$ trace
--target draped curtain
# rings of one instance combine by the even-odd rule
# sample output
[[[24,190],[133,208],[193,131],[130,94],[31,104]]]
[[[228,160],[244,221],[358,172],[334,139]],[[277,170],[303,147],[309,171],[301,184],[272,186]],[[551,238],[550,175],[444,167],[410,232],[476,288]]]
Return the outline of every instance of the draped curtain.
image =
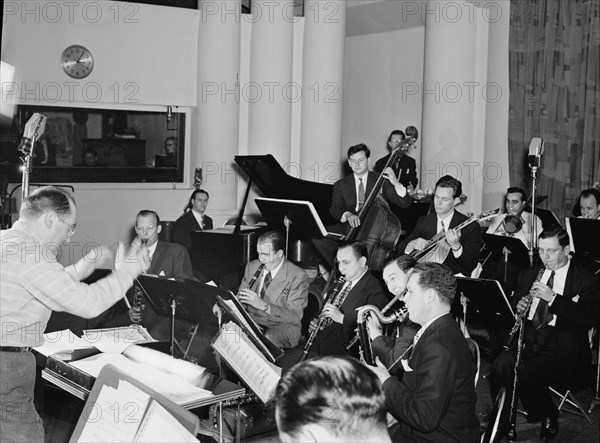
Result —
[[[528,147],[532,137],[542,137],[545,142],[545,150],[537,177],[538,195],[546,195],[549,199],[540,206],[553,210],[561,220],[569,216],[581,190],[589,188],[600,179],[600,0],[511,0],[509,51],[510,103],[509,112],[509,148],[510,180],[511,186],[521,186],[530,192],[532,179],[527,160]]]

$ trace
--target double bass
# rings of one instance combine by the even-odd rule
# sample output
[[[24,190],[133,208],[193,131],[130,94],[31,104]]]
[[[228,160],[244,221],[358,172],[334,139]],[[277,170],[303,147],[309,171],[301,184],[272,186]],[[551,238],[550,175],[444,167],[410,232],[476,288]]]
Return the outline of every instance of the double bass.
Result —
[[[347,240],[353,240],[360,241],[365,244],[369,252],[368,268],[374,271],[382,271],[384,265],[387,260],[394,252],[401,233],[401,224],[398,218],[391,210],[388,203],[380,192],[386,179],[383,171],[379,176],[373,188],[367,197],[363,206],[357,215],[360,220],[360,224],[349,231],[342,239]],[[382,171],[394,164],[402,152],[413,143],[412,137],[408,137],[399,144],[392,152]]]

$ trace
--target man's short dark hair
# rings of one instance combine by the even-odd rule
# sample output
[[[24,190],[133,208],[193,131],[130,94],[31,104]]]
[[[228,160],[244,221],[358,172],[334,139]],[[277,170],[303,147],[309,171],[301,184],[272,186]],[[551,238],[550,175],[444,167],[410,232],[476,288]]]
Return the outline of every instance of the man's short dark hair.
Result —
[[[527,199],[527,195],[525,190],[519,187],[509,187],[507,190],[507,194],[512,193],[517,193],[521,194],[521,201],[525,201]]]
[[[583,190],[580,195],[579,200],[583,197],[585,198],[589,198],[590,196],[594,197],[595,201],[596,201],[596,205],[600,205],[600,190],[595,188],[588,188],[590,189]]]
[[[318,424],[328,429],[330,433],[339,438],[351,438],[355,441],[365,440],[378,430],[385,432],[386,424],[385,398],[379,380],[372,371],[353,358],[328,356],[321,358],[308,360],[296,365],[282,377],[276,389],[277,423],[279,431],[288,435],[293,439],[299,435],[303,426],[313,424]]]
[[[285,253],[285,240],[282,234],[276,231],[269,231],[260,235],[257,242],[260,244],[266,243],[270,243],[272,247],[274,254],[280,250]]]
[[[201,189],[197,189],[192,192],[187,204],[184,209],[184,213],[185,213],[192,209],[193,205],[192,201],[193,202],[197,194],[201,193],[205,194],[208,198],[210,198],[209,193],[205,190]]]
[[[27,216],[36,218],[49,211],[55,212],[60,216],[67,216],[71,214],[72,210],[72,206],[75,207],[75,202],[71,194],[60,188],[53,186],[46,186],[37,189],[30,193],[28,197],[24,200],[23,205],[22,213]]]
[[[157,227],[160,223],[160,219],[159,216],[156,211],[150,210],[142,210],[137,214],[136,218],[136,222],[139,217],[155,216],[154,217],[156,221],[156,225]]]
[[[348,158],[353,155],[361,151],[364,151],[367,158],[371,157],[370,156],[370,149],[368,148],[366,144],[362,143],[350,147],[347,152]]]
[[[86,148],[83,152],[83,156],[84,156],[89,153],[90,154],[91,154],[95,157],[97,157],[97,153],[95,149],[90,147],[91,148]]]
[[[424,289],[432,289],[436,292],[443,303],[450,305],[452,302],[456,292],[457,284],[456,278],[450,268],[444,264],[429,262],[422,263],[418,263],[413,269],[413,275],[417,275],[419,279],[418,282],[419,286]]]
[[[338,243],[338,250],[346,248],[351,248],[354,256],[358,260],[363,257],[369,259],[368,250],[364,243],[357,241],[343,240]]]
[[[400,135],[402,138],[403,141],[406,137],[405,133],[401,130],[397,129],[394,129],[390,134],[388,138],[388,143],[390,142],[393,135]]]
[[[570,245],[570,238],[568,232],[563,228],[555,226],[544,230],[539,234],[538,239],[547,239],[557,237],[559,244],[563,248]]]
[[[462,186],[461,182],[457,179],[449,175],[445,175],[439,179],[436,183],[436,189],[439,187],[449,188],[453,188],[453,198],[461,197],[462,193]]]
[[[397,257],[391,259],[384,264],[384,270],[388,266],[395,263],[401,271],[406,272],[414,268],[418,264],[417,260],[413,257],[407,254],[404,254]]]

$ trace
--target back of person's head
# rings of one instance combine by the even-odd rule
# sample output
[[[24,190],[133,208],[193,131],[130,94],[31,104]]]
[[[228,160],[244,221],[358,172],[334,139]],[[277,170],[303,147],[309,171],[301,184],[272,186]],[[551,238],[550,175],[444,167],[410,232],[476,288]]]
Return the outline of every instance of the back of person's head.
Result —
[[[338,243],[338,250],[348,248],[352,250],[354,256],[358,260],[364,257],[368,260],[369,256],[368,253],[368,249],[364,243],[357,241],[347,240],[343,240]]]
[[[456,278],[450,268],[444,264],[428,262],[418,263],[413,269],[413,276],[418,275],[419,286],[424,290],[433,289],[437,294],[441,302],[450,306],[454,298],[457,286]]]
[[[436,188],[440,187],[447,188],[453,188],[453,198],[462,197],[462,186],[461,182],[457,179],[449,175],[445,175],[439,179],[436,183]]]
[[[329,356],[305,361],[296,365],[282,376],[276,390],[276,419],[280,438],[284,441],[304,441],[308,439],[316,441],[389,441],[386,424],[385,399],[380,382],[373,372],[353,358]]]
[[[70,193],[60,188],[53,186],[46,186],[37,189],[30,193],[28,197],[23,202],[20,214],[27,218],[38,218],[47,212],[55,212],[62,217],[72,214],[72,207],[75,207],[75,202]]]
[[[272,252],[275,253],[281,250],[285,253],[285,240],[282,234],[276,231],[269,231],[260,235],[257,241],[260,245],[266,243],[271,244]]]
[[[350,147],[347,152],[348,158],[355,154],[359,152],[364,151],[367,158],[371,157],[370,156],[370,150],[367,146],[366,144],[362,143]]]
[[[519,187],[509,187],[507,190],[506,194],[517,193],[521,195],[521,201],[525,201],[527,198],[527,194],[525,190]]]
[[[539,234],[538,239],[548,239],[552,238],[557,237],[559,245],[563,248],[570,245],[570,238],[568,233],[565,229],[561,227],[554,226],[544,230]]]

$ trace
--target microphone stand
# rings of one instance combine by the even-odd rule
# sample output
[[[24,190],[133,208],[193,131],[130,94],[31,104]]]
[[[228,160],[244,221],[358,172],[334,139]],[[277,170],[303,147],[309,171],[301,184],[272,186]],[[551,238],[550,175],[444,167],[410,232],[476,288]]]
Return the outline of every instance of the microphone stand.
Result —
[[[529,254],[529,263],[531,268],[533,266],[534,258],[534,242],[537,237],[537,223],[535,223],[536,191],[537,187],[536,183],[537,175],[537,171],[539,167],[540,156],[531,156],[530,160],[529,165],[531,169],[532,185],[531,202],[530,239]]]

